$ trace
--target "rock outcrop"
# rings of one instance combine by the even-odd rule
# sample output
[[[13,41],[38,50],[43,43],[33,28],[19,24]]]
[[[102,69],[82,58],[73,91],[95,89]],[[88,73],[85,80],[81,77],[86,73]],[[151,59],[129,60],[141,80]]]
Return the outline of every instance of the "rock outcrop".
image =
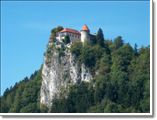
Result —
[[[40,103],[45,105],[49,108],[51,107],[53,98],[57,96],[59,97],[60,92],[62,87],[66,87],[69,85],[76,84],[80,82],[81,81],[85,81],[87,82],[92,79],[92,75],[90,73],[88,68],[86,68],[84,64],[78,63],[75,59],[75,58],[71,53],[68,47],[64,46],[64,51],[63,49],[62,54],[59,50],[57,50],[61,48],[52,48],[51,51],[51,55],[45,55],[44,62],[42,70],[42,82],[40,96]],[[51,44],[50,43],[48,47],[50,47],[53,45]]]

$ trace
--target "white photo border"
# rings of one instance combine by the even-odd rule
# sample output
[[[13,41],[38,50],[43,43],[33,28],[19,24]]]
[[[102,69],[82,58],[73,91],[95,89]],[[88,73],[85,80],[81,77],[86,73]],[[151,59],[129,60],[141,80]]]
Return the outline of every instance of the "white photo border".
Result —
[[[153,5],[153,0],[148,0],[150,3],[150,112],[148,113],[0,113],[0,116],[14,116],[12,117],[21,116],[47,116],[52,117],[50,116],[58,117],[56,116],[61,117],[63,116],[66,117],[72,116],[77,117],[93,117],[91,116],[97,117],[101,116],[108,117],[108,116],[110,117],[114,116],[121,117],[138,117],[153,117],[154,115],[154,95],[154,91],[153,91],[155,86],[154,83],[154,69],[152,65],[154,62],[153,58],[154,58],[154,43],[153,39],[154,39],[153,35],[154,30],[153,26],[152,26],[154,22],[153,17],[154,12]],[[35,1],[31,0],[33,1],[31,2],[63,2],[64,1]],[[90,1],[79,1],[82,2],[107,2],[107,0],[101,1],[92,1],[88,0]],[[20,0],[18,1],[14,0],[16,1],[11,0],[13,1],[8,0],[6,1],[2,0],[1,2],[21,2]],[[118,1],[125,2],[131,2],[131,1],[135,2],[135,0],[130,0],[123,1],[125,0],[120,0]],[[78,1],[67,1],[65,0],[64,2],[80,2]],[[139,2],[148,1],[146,0],[141,1],[143,0],[138,1],[138,0],[136,1]],[[23,2],[27,2],[27,1],[23,1]],[[29,2],[30,2],[32,1],[28,1]],[[116,0],[117,1],[119,0]]]

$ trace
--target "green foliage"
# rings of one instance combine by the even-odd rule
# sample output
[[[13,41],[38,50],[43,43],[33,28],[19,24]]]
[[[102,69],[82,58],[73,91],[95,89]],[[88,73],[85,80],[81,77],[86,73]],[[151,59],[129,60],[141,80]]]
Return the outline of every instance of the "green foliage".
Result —
[[[75,42],[71,47],[71,51],[74,56],[75,56],[76,60],[78,60],[80,62],[84,63],[85,65],[86,66],[91,69],[93,69],[95,67],[96,63],[96,61],[100,59],[103,54],[104,48],[103,48],[98,45],[96,45],[92,46],[91,44],[87,43],[83,44],[85,45],[83,47],[81,42]]]
[[[76,59],[79,59],[81,54],[82,48],[83,47],[81,42],[74,42],[76,43],[72,44],[70,49],[71,53],[75,56]]]
[[[103,47],[104,45],[104,37],[103,32],[101,28],[100,27],[97,33],[96,38],[98,44]]]
[[[61,99],[54,98],[52,102],[53,102],[53,104],[51,108],[51,112],[54,113],[60,113],[64,112],[65,113],[69,112],[68,109],[69,106],[67,106],[67,100],[64,98],[59,98]]]
[[[133,51],[132,47],[128,44],[123,45],[121,48],[120,48],[117,50],[113,52],[112,53],[112,60],[113,64],[112,65],[112,69],[116,70],[117,71],[123,71],[127,72],[127,68],[130,63],[131,60],[133,56]]]
[[[52,40],[55,40],[56,34],[58,32],[64,29],[63,28],[62,26],[59,26],[51,30],[51,36]]]
[[[5,97],[0,97],[0,101],[1,105],[0,104],[1,109],[1,113],[7,113],[9,110],[10,109],[8,104],[5,99],[7,98]]]
[[[34,72],[35,73],[31,75],[30,79],[26,78],[18,83],[16,83],[14,87],[6,90],[6,91],[2,97],[0,98],[1,100],[1,112],[5,113],[10,112],[20,113],[19,112],[25,113],[23,112],[30,113],[34,112],[36,113],[40,112],[39,99],[40,93],[41,79],[41,70]]]
[[[143,47],[137,50],[137,45],[135,45],[133,49],[129,44],[124,43],[121,36],[118,36],[113,42],[110,40],[105,40],[101,29],[100,28],[95,38],[93,35],[93,43],[86,43],[76,42],[71,45],[70,51],[74,56],[76,61],[80,64],[84,64],[90,71],[93,77],[90,83],[80,82],[74,85],[70,85],[65,89],[60,91],[62,93],[61,97],[55,97],[52,102],[52,106],[49,110],[45,105],[40,105],[39,101],[40,97],[41,75],[41,70],[37,71],[29,78],[25,78],[21,82],[17,83],[12,87],[4,92],[4,95],[0,97],[1,107],[1,112],[27,112],[31,113],[34,112],[38,113],[38,112],[69,113],[82,113],[86,112],[109,113],[143,113],[150,112],[150,47]],[[64,46],[57,49],[59,54],[59,59],[61,60],[64,54],[65,50]],[[47,50],[47,58],[51,58],[53,50],[53,46],[49,46]],[[62,29],[62,26],[52,30],[53,37],[56,33],[56,32]],[[70,75],[65,73],[63,75],[65,80]],[[69,43],[69,38],[65,38],[65,44]]]
[[[59,58],[60,60],[61,56],[64,56],[65,55],[64,50],[65,52],[65,48],[63,47],[59,48],[57,48],[58,54],[59,54]]]
[[[45,105],[41,104],[40,105],[40,112],[43,113],[47,113],[48,111],[48,109]]]
[[[44,55],[46,58],[46,64],[48,65],[50,62],[51,57],[52,57],[54,49],[53,51],[53,45],[49,46],[48,44],[46,52],[45,51]]]
[[[120,105],[111,101],[111,100],[104,98],[106,99],[104,99],[99,103],[98,103],[95,105],[90,107],[88,111],[88,112],[93,113],[114,113],[125,112],[124,110],[123,112],[123,107]]]
[[[52,104],[51,112],[62,112],[60,113],[64,112],[73,113],[77,112],[80,113],[87,112],[87,110],[89,107],[89,106],[93,104],[92,90],[90,89],[88,84],[83,82],[79,83],[81,84],[77,84],[70,87],[69,90],[68,96],[66,99],[65,97],[60,99],[55,98],[53,101],[53,106]]]
[[[94,45],[97,43],[96,36],[94,35],[90,35],[90,42],[93,46]]]
[[[50,61],[51,56],[52,58],[53,53],[56,40],[56,36],[58,32],[62,30],[64,28],[61,26],[59,26],[51,30],[51,35],[50,40],[47,46],[46,53],[45,51],[44,55],[46,58],[46,64],[49,65]]]
[[[38,108],[36,104],[37,103],[32,103],[28,104],[28,105],[23,107],[20,109],[20,113],[38,113],[40,111],[36,108]]]
[[[115,38],[114,43],[114,48],[116,49],[120,48],[123,44],[123,41],[121,36],[119,36]]]
[[[138,54],[137,44],[135,44],[134,47],[134,55],[137,56]]]
[[[111,54],[107,53],[105,48],[98,45],[93,45],[86,43],[81,47],[77,48],[74,43],[75,48],[72,48],[72,53],[76,55],[77,53],[77,59],[85,64],[89,68],[93,70],[95,74],[93,79],[86,87],[82,87],[82,84],[75,85],[70,88],[67,98],[61,99],[56,99],[54,106],[58,109],[53,109],[53,112],[91,112],[104,113],[102,112],[111,113],[125,113],[146,112],[150,112],[150,90],[149,86],[150,82],[149,74],[150,68],[149,51],[149,47],[143,47],[138,51],[138,56],[134,54],[134,49],[128,44],[121,43],[120,45],[117,41],[116,45],[117,45],[116,49],[112,49],[110,46],[111,52]],[[108,44],[109,46],[115,45],[116,44],[111,42]]]
[[[105,93],[109,90],[107,90],[108,88],[108,83],[109,85],[108,81],[109,77],[108,79],[109,76],[105,75],[107,76],[103,75],[99,75],[95,77],[96,82],[95,85],[94,99],[96,103],[101,101],[107,93]]]
[[[69,44],[70,42],[70,37],[68,35],[64,37],[66,38],[62,41],[66,44]]]
[[[122,39],[123,38],[119,36],[113,41],[115,42],[110,41],[106,41],[104,42],[104,46],[99,45],[99,46],[93,44],[85,43],[84,46],[79,49],[79,60],[83,62],[87,67],[93,70],[94,68],[94,73],[96,72],[98,75],[93,74],[94,76],[93,82],[90,83],[95,85],[93,87],[94,92],[93,97],[94,103],[95,105],[90,107],[87,111],[90,112],[149,112],[150,108],[150,92],[149,83],[150,77],[149,79],[150,71],[150,62],[149,47],[142,47],[141,49],[137,50],[137,45],[135,45],[134,49],[128,44],[124,44]],[[106,105],[102,104],[102,100],[107,100]],[[101,33],[98,38],[103,38]]]
[[[89,45],[85,45],[82,50],[81,56],[81,60],[87,67],[92,68],[94,65],[95,67],[96,59],[95,54],[96,56],[94,49],[91,49],[93,48]]]
[[[111,60],[110,55],[109,55],[105,53],[104,53],[102,57],[100,57],[102,58],[96,61],[98,61],[96,67],[97,70],[98,68],[98,72],[103,75],[108,74],[110,72],[111,68]]]

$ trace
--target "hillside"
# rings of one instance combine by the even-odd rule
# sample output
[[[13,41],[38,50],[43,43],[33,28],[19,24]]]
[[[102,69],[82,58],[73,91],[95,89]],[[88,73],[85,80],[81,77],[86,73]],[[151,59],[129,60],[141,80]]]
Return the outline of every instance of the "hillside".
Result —
[[[137,45],[134,46],[134,48],[128,43],[124,42],[121,36],[116,37],[114,40],[106,40],[104,37],[103,32],[100,28],[97,33],[90,42],[86,42],[83,44],[79,41],[74,42],[69,48],[69,38],[66,37],[62,44],[56,44],[55,38],[57,32],[63,29],[61,26],[56,28],[52,29],[50,39],[48,43],[47,49],[44,55],[44,62],[41,68],[33,74],[32,74],[30,78],[26,78],[5,91],[3,96],[0,97],[1,105],[1,112],[31,113],[33,112],[38,113],[42,112],[77,113],[84,113],[88,112],[97,113],[133,113],[137,112],[142,113],[150,112],[150,47],[142,47],[137,49]]]
[[[6,89],[2,97],[0,98],[1,102],[1,112],[4,113],[8,113],[6,112],[12,113],[16,112],[15,113],[34,112],[40,112],[40,93],[41,79],[42,81],[41,74],[41,70],[40,70],[33,73],[30,78],[27,77],[23,79],[23,80],[18,83],[17,83],[12,87],[11,87],[8,89]]]

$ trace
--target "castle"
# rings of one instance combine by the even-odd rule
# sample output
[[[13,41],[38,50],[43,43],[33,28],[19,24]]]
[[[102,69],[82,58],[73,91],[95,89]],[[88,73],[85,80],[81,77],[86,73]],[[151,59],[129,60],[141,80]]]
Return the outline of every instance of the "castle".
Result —
[[[90,36],[93,36],[91,35],[90,35],[90,31],[88,27],[86,26],[88,25],[83,25],[82,30],[80,32],[74,29],[69,28],[65,28],[59,32],[57,33],[56,40],[59,40],[57,41],[62,42],[64,40],[65,36],[69,36],[71,43],[72,43],[79,40],[80,42],[80,39],[82,43],[87,42],[85,41],[90,41]]]

